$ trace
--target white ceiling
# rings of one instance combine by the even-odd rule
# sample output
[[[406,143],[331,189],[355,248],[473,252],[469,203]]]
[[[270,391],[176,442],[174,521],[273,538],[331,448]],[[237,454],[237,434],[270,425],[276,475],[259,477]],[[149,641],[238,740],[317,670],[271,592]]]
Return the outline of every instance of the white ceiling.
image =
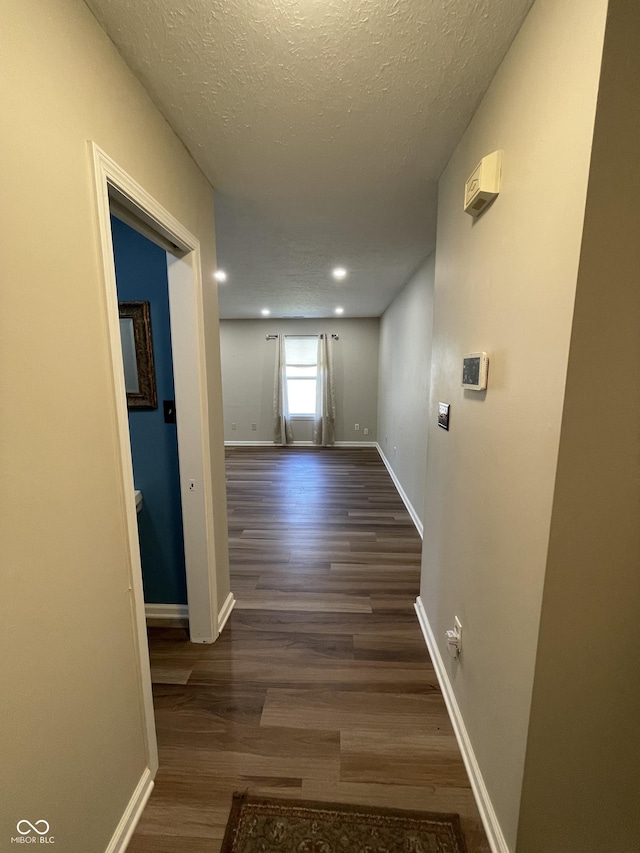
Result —
[[[181,0],[87,0],[88,4],[214,187],[218,264],[228,272],[228,283],[219,286],[221,317],[256,318],[264,306],[275,316],[328,316],[341,304],[347,316],[379,316],[435,244],[437,180],[533,0]],[[350,271],[343,283],[335,283],[329,271],[339,263]]]

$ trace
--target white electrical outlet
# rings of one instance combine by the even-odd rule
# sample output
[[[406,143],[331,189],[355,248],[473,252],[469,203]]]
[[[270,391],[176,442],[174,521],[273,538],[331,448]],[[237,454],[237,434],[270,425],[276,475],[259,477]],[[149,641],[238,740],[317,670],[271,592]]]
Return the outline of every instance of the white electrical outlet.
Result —
[[[236,423],[232,423],[231,428],[232,430],[236,430],[237,428],[237,427]]]
[[[452,658],[456,659],[460,656],[462,649],[462,626],[460,621],[457,616],[454,619],[454,628],[445,632],[446,641],[449,654]]]
[[[360,430],[360,426],[357,422],[354,426],[355,431],[359,431]]]
[[[367,428],[365,427],[363,431],[365,436],[369,434],[369,428]]]

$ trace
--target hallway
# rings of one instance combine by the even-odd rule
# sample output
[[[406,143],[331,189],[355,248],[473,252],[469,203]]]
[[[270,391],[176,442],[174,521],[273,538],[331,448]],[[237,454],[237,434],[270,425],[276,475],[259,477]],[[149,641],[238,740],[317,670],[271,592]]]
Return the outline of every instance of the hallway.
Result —
[[[212,646],[190,645],[184,629],[149,629],[160,762],[156,785],[128,850],[133,853],[218,853],[234,789],[277,796],[460,813],[469,853],[487,853],[488,848],[455,739],[412,605],[419,590],[421,541],[376,451],[372,448],[233,448],[226,449],[231,579],[237,605],[220,639]]]

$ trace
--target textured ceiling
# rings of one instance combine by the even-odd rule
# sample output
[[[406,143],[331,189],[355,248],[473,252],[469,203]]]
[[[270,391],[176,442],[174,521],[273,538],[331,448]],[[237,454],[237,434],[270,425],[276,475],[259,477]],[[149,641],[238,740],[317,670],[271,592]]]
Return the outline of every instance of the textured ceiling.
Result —
[[[86,0],[91,9],[214,186],[218,263],[229,274],[228,283],[219,286],[221,317],[256,317],[264,306],[275,315],[328,316],[339,303],[347,316],[379,316],[435,244],[436,182],[533,0],[181,0]],[[338,285],[329,274],[336,263],[349,269],[348,278]]]

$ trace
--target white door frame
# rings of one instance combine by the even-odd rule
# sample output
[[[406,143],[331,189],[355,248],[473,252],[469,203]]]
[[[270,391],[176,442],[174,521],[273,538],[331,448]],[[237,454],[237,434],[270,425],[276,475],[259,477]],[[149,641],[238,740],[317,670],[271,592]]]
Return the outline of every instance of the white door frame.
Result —
[[[147,750],[151,770],[155,773],[158,761],[135,500],[126,395],[123,368],[109,201],[114,196],[166,242],[175,246],[175,254],[168,256],[168,270],[181,489],[190,634],[192,642],[212,643],[219,634],[215,570],[212,485],[208,422],[201,266],[199,241],[100,148],[91,141],[100,244],[102,257],[104,293],[109,336],[123,507],[126,517],[132,609],[139,663],[139,680],[146,720]]]

